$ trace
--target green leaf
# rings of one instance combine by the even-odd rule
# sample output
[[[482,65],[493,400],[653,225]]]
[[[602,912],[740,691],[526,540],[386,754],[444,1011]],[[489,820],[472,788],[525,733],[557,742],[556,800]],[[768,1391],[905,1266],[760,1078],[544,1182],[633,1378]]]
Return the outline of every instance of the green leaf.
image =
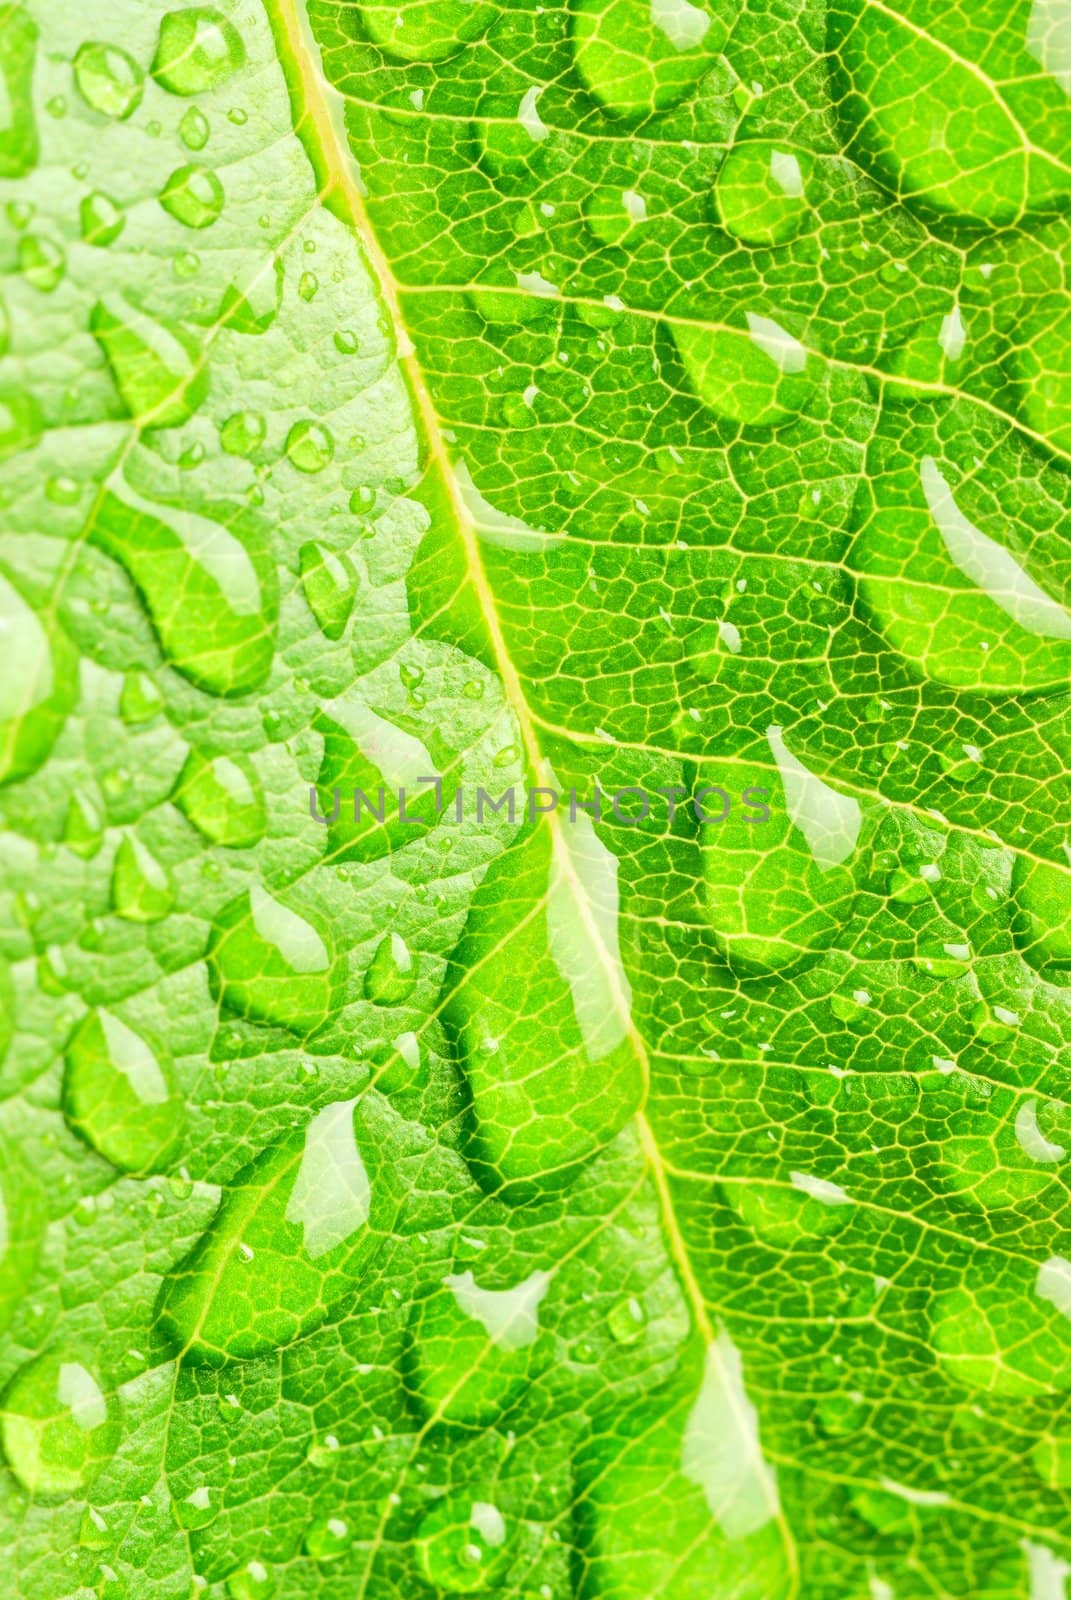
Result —
[[[1071,25],[1064,0],[571,0],[559,7],[488,0],[219,0],[219,5],[0,3],[0,1537],[4,1600],[344,1600],[479,1594],[519,1600],[1064,1600],[1071,1571],[1071,837],[1071,560]]]

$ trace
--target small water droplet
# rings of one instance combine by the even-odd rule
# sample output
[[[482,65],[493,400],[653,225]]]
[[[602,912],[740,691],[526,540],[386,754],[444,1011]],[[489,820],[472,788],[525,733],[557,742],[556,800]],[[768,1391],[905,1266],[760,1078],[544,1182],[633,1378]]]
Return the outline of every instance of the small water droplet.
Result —
[[[105,247],[115,241],[121,234],[126,224],[126,217],[117,204],[104,192],[96,191],[83,198],[80,205],[80,233],[85,243],[99,247]]]
[[[121,843],[115,857],[111,886],[112,907],[116,914],[126,920],[142,923],[153,923],[166,917],[174,902],[174,892],[165,870],[142,843],[134,835],[128,835]]]
[[[179,136],[188,149],[198,152],[204,148],[210,136],[210,126],[207,118],[198,106],[190,106],[183,115],[178,128]]]

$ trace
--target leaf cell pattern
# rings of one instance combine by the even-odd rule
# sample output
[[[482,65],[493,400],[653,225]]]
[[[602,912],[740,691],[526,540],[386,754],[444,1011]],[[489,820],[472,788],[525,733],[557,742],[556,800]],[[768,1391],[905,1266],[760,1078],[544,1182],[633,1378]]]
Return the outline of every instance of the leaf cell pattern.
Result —
[[[4,1600],[343,1600],[484,1593],[515,1600],[1063,1600],[1071,1570],[1071,1076],[1068,668],[1071,664],[1071,15],[1066,0],[399,0],[101,0],[95,7],[0,3],[0,1512]],[[353,801],[407,787],[409,820]],[[472,803],[514,787],[518,811]]]

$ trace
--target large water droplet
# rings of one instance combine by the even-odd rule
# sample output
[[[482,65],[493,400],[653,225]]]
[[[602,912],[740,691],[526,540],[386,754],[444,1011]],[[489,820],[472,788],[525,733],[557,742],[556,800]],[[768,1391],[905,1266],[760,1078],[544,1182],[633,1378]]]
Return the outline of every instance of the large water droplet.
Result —
[[[528,828],[492,863],[475,894],[464,932],[450,964],[444,989],[443,1020],[464,1072],[471,1101],[471,1155],[477,1173],[497,1183],[516,1184],[518,1194],[533,1185],[554,1187],[569,1182],[578,1166],[614,1137],[635,1110],[643,1093],[643,1073],[630,1024],[631,989],[620,958],[617,861],[599,840],[589,820],[579,813],[576,822],[562,822],[556,841],[547,823]]]
[[[241,36],[230,22],[214,7],[195,7],[168,13],[161,19],[159,40],[151,71],[155,79],[163,88],[176,95],[190,96],[216,88],[228,80],[245,61],[245,51]]]
[[[362,22],[370,38],[390,54],[408,61],[443,61],[482,35],[495,15],[495,7],[484,0],[401,0],[397,5],[359,4]]]
[[[0,1439],[8,1465],[24,1489],[40,1500],[65,1499],[81,1492],[113,1454],[119,1439],[118,1415],[113,1401],[106,1398],[96,1378],[84,1364],[54,1352],[36,1358],[17,1372],[0,1400]]]
[[[255,455],[264,443],[267,429],[265,419],[260,413],[245,411],[230,415],[224,422],[220,430],[220,443],[225,453],[247,459]]]
[[[625,118],[640,118],[668,108],[682,99],[715,62],[728,34],[724,22],[705,6],[685,0],[579,0],[573,11],[572,31],[576,69],[591,93],[608,111]]]
[[[750,1185],[746,1182],[723,1183],[723,1192],[736,1212],[762,1240],[779,1249],[789,1249],[799,1242],[828,1236],[840,1230],[850,1217],[850,1197],[838,1186],[802,1173],[793,1173],[788,1184]]]
[[[227,1600],[269,1600],[276,1592],[275,1574],[263,1562],[253,1559],[228,1577],[226,1584]]]
[[[323,470],[334,457],[334,442],[330,431],[325,427],[309,419],[304,419],[295,423],[289,431],[286,443],[286,454],[291,463],[300,471],[307,474],[315,474]]]
[[[872,502],[863,502],[864,521],[854,548],[863,597],[890,642],[925,676],[955,687],[989,693],[1034,691],[1066,682],[1071,666],[1071,611],[1066,606],[1055,555],[1032,527],[1029,540],[1000,502],[1010,494],[1019,496],[1017,463],[1007,455],[995,455],[982,465],[972,451],[970,465],[963,469],[953,460],[927,453],[912,461],[907,451],[918,437],[896,410],[887,420],[872,463]],[[925,436],[938,450],[941,443],[932,427]],[[989,474],[998,486],[995,494],[986,483]]]
[[[820,365],[816,357],[778,322],[766,316],[747,312],[746,331],[729,326],[713,327],[675,323],[672,331],[686,371],[700,401],[728,422],[765,428],[786,422],[803,410],[817,383]]]
[[[142,843],[131,835],[123,839],[116,853],[112,876],[111,892],[112,906],[116,914],[124,919],[141,923],[154,923],[166,916],[174,903],[174,892],[165,870]]]
[[[1071,860],[1063,868],[1018,855],[1013,874],[1013,887],[1016,909],[1013,925],[1017,944],[1025,959],[1050,982],[1065,984],[1071,981]]]
[[[715,187],[715,201],[718,218],[731,234],[749,244],[772,246],[786,242],[798,233],[808,213],[806,186],[812,174],[812,164],[808,156],[763,140],[735,144],[719,171]]]
[[[346,1553],[353,1541],[353,1532],[348,1522],[343,1517],[331,1516],[315,1520],[306,1530],[303,1539],[303,1548],[308,1555],[319,1561],[327,1561],[339,1558]]]
[[[191,750],[180,775],[174,795],[175,803],[194,827],[212,843],[232,848],[247,848],[259,842],[266,828],[266,811],[262,787],[250,760],[243,756],[210,756],[197,750]]]
[[[145,314],[117,295],[93,306],[89,326],[108,362],[123,401],[132,419],[146,427],[171,427],[185,424],[205,399],[208,385],[208,372],[197,344],[184,331]]]
[[[172,666],[200,688],[219,695],[240,695],[260,687],[271,669],[278,608],[277,578],[263,529],[243,512],[229,512],[228,525],[178,506],[157,506],[142,499],[126,484],[121,495],[108,491],[103,495],[91,539],[123,565],[144,600],[162,648]]]
[[[220,912],[212,928],[208,956],[213,995],[230,1011],[251,1021],[282,1026],[304,1036],[312,1032],[330,1017],[336,998],[335,954],[329,932],[315,927],[307,918],[269,895],[260,885],[254,885]]]
[[[416,1302],[409,1324],[407,1363],[415,1393],[425,1417],[486,1427],[520,1394],[545,1363],[548,1352],[539,1344],[539,1309],[551,1283],[550,1273],[537,1271],[508,1288],[481,1287],[471,1270],[446,1276],[427,1298]]]
[[[91,108],[107,117],[120,120],[128,118],[141,102],[144,88],[144,71],[133,58],[117,46],[98,42],[87,42],[80,47],[74,59],[73,67],[75,84],[82,97]]]
[[[0,568],[0,651],[7,666],[0,675],[0,784],[26,777],[44,763],[76,699],[78,691],[78,665],[76,652],[50,610],[38,610],[4,570]]]
[[[996,1395],[1018,1397],[1065,1392],[1071,1388],[1071,1263],[1055,1256],[1036,1268],[1032,1279],[1025,1269],[1006,1269],[997,1281],[965,1285],[938,1293],[931,1311],[931,1338],[945,1372],[963,1386]]]
[[[39,30],[25,7],[16,6],[6,9],[0,34],[0,177],[10,179],[22,177],[32,170],[38,159],[39,147],[33,100],[33,78]]]
[[[196,1531],[210,1526],[218,1517],[222,1508],[220,1490],[206,1484],[200,1484],[188,1493],[172,1501],[172,1514],[179,1527],[191,1531]]]
[[[428,780],[449,763],[438,761],[417,736],[374,712],[355,694],[325,704],[315,718],[315,726],[325,741],[318,783],[319,801],[325,816],[332,817],[334,801],[324,799],[338,791],[338,814],[330,822],[328,838],[332,859],[373,861],[425,834],[436,820],[436,793]],[[456,790],[456,778],[447,771],[443,779],[443,803],[448,804]],[[404,820],[399,795],[405,791]]]
[[[160,1171],[167,1161],[182,1128],[184,1110],[169,1061],[129,1027],[106,1010],[89,1014],[76,1030],[68,1046],[63,1091],[63,1110],[69,1123],[102,1157],[126,1172]]]
[[[470,1492],[449,1497],[434,1508],[422,1521],[416,1535],[416,1545],[421,1567],[428,1583],[446,1593],[475,1593],[497,1583],[511,1559],[509,1529],[506,1520],[490,1498],[482,1499]]]
[[[321,630],[329,640],[338,640],[343,633],[356,597],[357,577],[355,568],[347,555],[335,553],[319,542],[310,542],[302,546],[300,553],[302,584],[306,599]]]
[[[126,224],[125,215],[113,200],[103,192],[95,191],[82,199],[79,211],[81,236],[85,243],[99,247],[106,247],[120,236]]]
[[[213,1222],[192,1253],[163,1285],[158,1316],[170,1340],[194,1363],[218,1365],[229,1359],[251,1359],[292,1341],[320,1324],[341,1297],[352,1292],[376,1244],[374,1186],[355,1135],[355,1101],[336,1103],[317,1113],[304,1128],[258,1158],[232,1180]]]
[[[159,196],[160,203],[164,210],[183,225],[192,229],[205,229],[218,220],[224,208],[225,197],[222,183],[214,171],[199,165],[190,164],[176,169],[167,180]]]
[[[766,732],[774,765],[740,769],[739,781],[745,806],[729,803],[724,789],[698,787],[695,800],[707,821],[701,823],[703,886],[707,913],[717,941],[733,968],[744,974],[789,972],[829,947],[849,916],[855,892],[854,874],[863,815],[857,800],[842,794],[811,771],[788,748],[781,727],[771,726]]]
[[[26,234],[20,239],[17,252],[19,268],[23,276],[30,285],[41,293],[50,293],[58,286],[66,273],[67,263],[65,251],[60,244],[44,235]]]
[[[786,1549],[775,1473],[763,1455],[756,1408],[745,1387],[741,1355],[724,1331],[704,1353],[693,1344],[671,1385],[644,1401],[614,1405],[597,1422],[578,1460],[577,1524],[581,1553],[593,1594],[621,1600],[647,1600],[665,1587],[667,1569],[673,1572],[673,1594],[685,1597],[743,1600],[790,1600],[798,1583]]]
[[[863,161],[889,190],[928,214],[941,213],[994,227],[1018,223],[1031,211],[1056,209],[1071,186],[1066,167],[1071,125],[1066,57],[1059,41],[1066,36],[1067,18],[1047,0],[1035,1],[1028,14],[1025,0],[1011,10],[1000,0],[979,0],[967,12],[955,7],[934,7],[921,0],[898,0],[896,7],[872,6],[865,0],[845,0],[828,11],[828,40],[834,68],[834,99],[842,114],[850,155]]]

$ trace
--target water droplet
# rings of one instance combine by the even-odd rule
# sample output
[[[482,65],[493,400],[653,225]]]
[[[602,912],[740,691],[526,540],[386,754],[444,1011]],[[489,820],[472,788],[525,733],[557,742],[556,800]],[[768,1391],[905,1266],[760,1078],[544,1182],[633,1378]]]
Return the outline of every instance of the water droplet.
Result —
[[[965,470],[947,458],[924,453],[915,466],[904,453],[913,436],[899,414],[888,426],[896,430],[880,442],[872,476],[873,506],[855,544],[863,598],[891,643],[925,676],[950,686],[984,693],[1029,692],[1064,683],[1071,668],[1071,611],[1066,606],[1057,568],[1051,564],[1038,526],[1032,527],[1028,547],[1000,503],[1022,474],[1018,457],[1003,451],[991,453],[981,468],[976,457]],[[937,449],[945,449],[932,424],[921,421],[918,432]],[[1000,485],[998,496],[987,487],[986,477]],[[967,753],[961,748],[954,759],[960,765]]]
[[[98,853],[103,841],[104,820],[99,809],[89,797],[79,792],[71,796],[68,808],[63,837],[65,846],[84,859],[90,859]]]
[[[13,179],[25,176],[37,164],[39,148],[33,101],[33,79],[38,39],[38,28],[26,8],[14,5],[5,12],[3,27],[0,31],[0,72],[5,88],[3,124],[0,128],[0,178]],[[8,218],[27,209],[27,202],[8,201]]]
[[[715,62],[728,33],[723,23],[701,5],[690,4],[690,0],[580,0],[574,10],[572,28],[575,67],[591,93],[611,113],[626,118],[637,118],[667,109],[683,99]]]
[[[329,1517],[316,1520],[306,1530],[303,1541],[303,1547],[306,1554],[319,1561],[327,1561],[344,1555],[352,1543],[353,1535],[348,1523],[342,1517]]]
[[[485,691],[485,685],[482,679],[468,679],[462,687],[462,693],[464,697],[470,700],[481,700]]]
[[[80,205],[80,229],[82,239],[88,244],[99,247],[105,247],[115,241],[121,234],[126,224],[126,218],[119,206],[103,192],[96,191],[83,198]]]
[[[329,933],[314,926],[306,917],[272,897],[260,885],[253,885],[249,891],[228,904],[215,919],[207,954],[213,994],[232,1013],[255,1022],[278,1025],[306,1036],[330,1017],[336,998],[335,952]]]
[[[294,424],[289,431],[286,443],[286,454],[293,466],[303,473],[314,474],[323,470],[334,457],[334,441],[328,429],[306,418]]]
[[[129,725],[139,725],[153,720],[160,712],[163,706],[163,697],[150,677],[143,672],[132,671],[125,676],[120,696],[119,710],[121,719]]]
[[[849,1197],[835,1186],[805,1174],[793,1174],[790,1184],[752,1186],[745,1183],[726,1183],[722,1186],[724,1195],[740,1217],[762,1241],[778,1249],[788,1249],[804,1240],[826,1237],[837,1232],[846,1224],[850,1214]]]
[[[44,763],[78,695],[78,661],[76,653],[51,611],[38,611],[2,569],[0,569],[0,631],[5,643],[6,670],[0,674],[0,785],[25,777]]]
[[[199,349],[184,331],[148,316],[117,295],[92,307],[89,327],[106,358],[126,408],[133,419],[147,427],[170,427],[185,424],[203,401],[207,392],[208,374]]]
[[[84,1512],[80,1524],[79,1543],[83,1548],[94,1549],[108,1548],[112,1541],[106,1517],[90,1505]]]
[[[699,399],[718,416],[733,423],[766,428],[785,423],[804,409],[818,382],[820,363],[788,330],[770,317],[749,312],[745,314],[746,331],[732,327],[707,328],[700,325],[674,324],[673,333],[683,364]]]
[[[42,1501],[65,1499],[81,1492],[113,1454],[120,1435],[115,1403],[106,1398],[96,1378],[84,1364],[53,1352],[38,1357],[17,1371],[0,1401],[0,1440],[8,1464],[24,1490]]]
[[[198,106],[190,106],[183,115],[178,127],[179,136],[188,149],[198,152],[206,146],[210,135],[210,126],[207,118]]]
[[[102,497],[91,540],[121,562],[142,596],[168,662],[197,686],[217,695],[238,695],[260,687],[271,669],[278,607],[277,579],[263,528],[232,512],[228,526],[183,508],[150,504],[124,485],[123,498],[109,491]]]
[[[360,485],[352,491],[348,503],[349,510],[356,516],[369,516],[375,507],[377,499],[376,489],[369,485]]]
[[[257,336],[267,331],[276,319],[282,298],[284,282],[284,269],[281,261],[270,259],[242,271],[223,294],[218,318],[232,331],[248,336]]]
[[[806,186],[812,174],[811,159],[766,141],[755,141],[735,144],[717,175],[714,193],[716,213],[725,228],[737,238],[749,244],[771,246],[785,243],[798,233],[808,213]]]
[[[416,970],[412,955],[401,936],[396,933],[384,937],[377,947],[364,977],[364,991],[367,998],[378,1005],[394,1005],[402,1003],[412,991],[416,978]]]
[[[159,196],[160,204],[166,212],[186,227],[199,230],[209,227],[218,220],[224,208],[225,198],[222,184],[215,172],[202,166],[191,164],[176,169],[167,180]]]
[[[127,920],[143,923],[154,923],[166,916],[174,903],[174,893],[166,872],[141,842],[129,834],[120,844],[114,862],[111,886],[112,907],[117,915]]]
[[[947,214],[992,227],[1018,224],[1032,210],[1053,210],[1070,186],[1063,166],[1068,120],[1065,56],[1061,53],[1066,19],[1047,4],[1033,5],[1023,44],[1014,38],[1015,27],[996,9],[987,19],[949,7],[935,14],[920,0],[903,0],[897,11],[877,11],[863,0],[847,0],[829,13],[828,43],[832,59],[834,100],[845,118],[846,154],[866,165],[886,188],[925,214]],[[985,161],[978,160],[979,140],[985,144]]]
[[[17,254],[19,269],[28,283],[39,292],[46,293],[52,292],[59,284],[65,275],[67,263],[64,249],[57,243],[44,235],[28,234],[20,238]]]
[[[198,1485],[187,1495],[173,1500],[171,1509],[176,1522],[183,1529],[194,1531],[208,1527],[217,1519],[221,1509],[221,1493],[217,1488],[207,1485]]]
[[[374,1175],[370,1176],[355,1133],[355,1101],[336,1103],[317,1113],[304,1128],[264,1152],[230,1183],[213,1222],[192,1253],[164,1283],[158,1312],[165,1331],[187,1360],[217,1366],[228,1360],[254,1358],[286,1344],[319,1325],[339,1299],[350,1294],[379,1243]]]
[[[312,301],[318,291],[319,283],[317,276],[311,272],[306,272],[301,275],[298,285],[298,296],[307,303]]]
[[[634,1297],[628,1300],[620,1302],[611,1309],[608,1319],[608,1327],[612,1338],[619,1344],[629,1345],[637,1342],[643,1335],[646,1323],[646,1318],[641,1302]]]
[[[966,1284],[936,1294],[931,1313],[931,1339],[945,1373],[965,1387],[1000,1396],[1017,1397],[1067,1392],[1071,1387],[1071,1264],[1057,1256],[1035,1268],[1032,1280],[1025,1269],[1009,1269],[999,1282]]]
[[[1017,945],[1026,960],[1050,982],[1064,984],[1071,980],[1071,865],[1060,867],[1018,855],[1013,874],[1013,889],[1016,905],[1013,927]]]
[[[474,896],[463,935],[451,960],[444,989],[443,1022],[466,1077],[472,1105],[470,1157],[478,1174],[517,1186],[559,1186],[622,1128],[642,1098],[642,1072],[630,1027],[631,989],[620,958],[617,861],[597,837],[589,820],[580,813],[554,836],[546,822],[527,829],[491,865]],[[498,1052],[489,1057],[482,1047],[486,1038],[498,1041]],[[601,1093],[593,1102],[584,1086],[597,1079]],[[581,1101],[589,1108],[581,1121],[574,1110]]]
[[[332,815],[333,804],[320,813],[331,818],[328,837],[332,859],[372,861],[422,836],[434,823],[437,815],[435,787],[420,781],[449,766],[443,780],[443,804],[448,804],[456,790],[456,775],[450,763],[438,761],[417,737],[374,712],[354,694],[325,703],[314,719],[314,725],[324,738],[323,758],[317,786],[320,800],[338,790],[338,815]],[[405,819],[395,797],[405,790]]]
[[[49,115],[58,120],[66,116],[68,107],[66,98],[62,95],[55,95],[46,101],[45,108]]]
[[[781,728],[772,726],[766,731],[774,766],[744,769],[739,777],[744,806],[733,804],[717,786],[696,794],[705,818],[700,830],[706,910],[717,942],[733,968],[745,975],[792,971],[829,947],[850,914],[856,887],[857,844],[863,821],[861,806],[810,771],[788,748]],[[765,805],[770,813],[766,821],[758,820]]]
[[[363,25],[371,39],[389,54],[408,61],[441,61],[455,54],[466,44],[473,42],[485,32],[495,15],[494,7],[485,0],[471,0],[459,5],[456,0],[402,0],[389,8],[365,3],[358,6]]]
[[[229,1576],[226,1582],[226,1592],[229,1600],[268,1600],[275,1594],[276,1584],[274,1574],[264,1563],[254,1559],[249,1561],[245,1566]]]
[[[70,1126],[107,1160],[125,1172],[155,1172],[165,1165],[181,1131],[185,1111],[168,1060],[123,1022],[105,1010],[90,1013],[78,1027],[68,1045],[63,1090],[63,1110]]]
[[[196,7],[168,13],[161,20],[159,40],[151,71],[155,79],[163,88],[176,95],[192,96],[218,87],[230,78],[245,62],[245,52],[241,37],[233,25],[214,7]]]
[[[212,843],[231,848],[248,848],[259,842],[266,830],[266,811],[263,790],[251,761],[245,756],[210,756],[192,748],[182,770],[172,799],[193,826]]]
[[[266,420],[260,413],[248,411],[231,414],[220,427],[220,440],[223,450],[228,454],[242,458],[252,457],[263,445],[266,435]]]
[[[310,608],[324,636],[333,641],[341,638],[354,605],[357,589],[357,572],[346,554],[336,554],[318,542],[309,542],[301,547],[300,559],[303,590]]]
[[[506,1521],[492,1500],[474,1498],[472,1494],[450,1496],[434,1508],[421,1523],[416,1536],[418,1557],[427,1582],[437,1589],[450,1593],[473,1593],[496,1584],[510,1561],[510,1540]]]
[[[338,330],[334,335],[334,344],[340,354],[351,355],[357,353],[360,347],[359,339],[356,333],[351,330]]]
[[[590,230],[602,241],[609,244],[619,243],[627,237],[640,216],[635,205],[630,206],[629,199],[637,199],[633,191],[624,191],[602,188],[591,195],[584,205],[584,218]]]
[[[141,102],[144,88],[144,71],[131,56],[117,46],[98,42],[87,42],[80,47],[74,58],[73,68],[75,85],[85,102],[94,110],[109,118],[123,120],[129,117]]]

